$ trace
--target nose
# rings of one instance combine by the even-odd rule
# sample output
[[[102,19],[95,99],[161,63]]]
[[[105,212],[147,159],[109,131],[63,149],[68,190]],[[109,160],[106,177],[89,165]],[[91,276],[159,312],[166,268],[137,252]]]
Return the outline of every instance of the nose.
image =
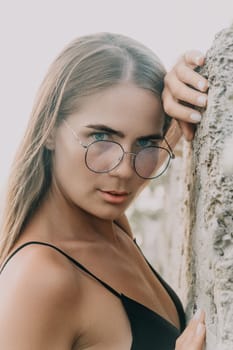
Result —
[[[117,176],[123,178],[129,178],[136,174],[134,170],[133,160],[134,156],[134,154],[130,152],[124,152],[123,158],[122,159],[118,165],[114,169],[109,172],[109,175],[113,176]]]

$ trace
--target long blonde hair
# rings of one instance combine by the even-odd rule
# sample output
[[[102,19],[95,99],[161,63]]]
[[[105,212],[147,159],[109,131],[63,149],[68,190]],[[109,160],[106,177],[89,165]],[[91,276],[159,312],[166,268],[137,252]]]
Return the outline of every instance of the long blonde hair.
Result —
[[[44,146],[54,128],[68,115],[78,108],[78,104],[83,96],[88,96],[101,89],[105,89],[123,81],[129,81],[142,88],[147,89],[160,96],[163,88],[163,79],[166,71],[157,56],[150,50],[135,40],[119,34],[103,33],[99,33],[78,38],[65,48],[52,64],[39,90],[27,129],[14,161],[9,179],[1,232],[0,245],[0,255],[1,261],[5,258],[20,235],[27,222],[39,206],[51,184],[51,152]]]

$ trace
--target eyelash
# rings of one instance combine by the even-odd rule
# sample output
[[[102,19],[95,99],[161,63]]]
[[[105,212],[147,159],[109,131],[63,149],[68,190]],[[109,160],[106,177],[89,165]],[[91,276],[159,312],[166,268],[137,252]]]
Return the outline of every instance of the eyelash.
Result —
[[[142,146],[141,144],[140,147],[142,147],[155,146],[159,146],[159,142],[158,140],[148,139],[140,139],[142,140],[138,140],[138,142],[142,141],[144,142],[148,142],[151,144],[147,145],[149,144]]]
[[[108,132],[102,131],[97,132],[96,130],[96,132],[92,132],[89,136],[93,138],[94,141],[97,141],[101,139],[95,138],[95,136],[99,137],[98,136],[102,135],[106,136],[106,134],[108,139],[110,135]],[[106,138],[102,139],[100,140],[106,140]]]

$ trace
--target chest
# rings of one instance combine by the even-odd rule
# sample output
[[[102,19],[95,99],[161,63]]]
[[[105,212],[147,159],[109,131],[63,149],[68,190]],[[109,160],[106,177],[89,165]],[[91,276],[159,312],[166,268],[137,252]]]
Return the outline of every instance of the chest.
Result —
[[[129,249],[125,248],[118,250],[109,248],[107,249],[95,249],[87,255],[81,257],[82,262],[92,273],[97,280],[94,284],[100,285],[102,291],[107,288],[112,289],[118,293],[125,295],[153,311],[178,328],[180,327],[178,314],[173,300],[164,285],[149,265],[136,245]],[[91,276],[86,276],[89,281]],[[93,278],[91,278],[92,286],[93,284]],[[102,281],[105,285],[101,285]]]
[[[84,329],[77,345],[77,349],[105,350],[154,350],[155,346],[160,346],[164,350],[173,350],[178,331],[173,325],[158,314],[143,305],[139,302],[124,295],[116,296],[109,290],[103,287],[98,283],[93,284],[91,280],[86,280],[85,284],[85,298],[83,302],[82,322]]]

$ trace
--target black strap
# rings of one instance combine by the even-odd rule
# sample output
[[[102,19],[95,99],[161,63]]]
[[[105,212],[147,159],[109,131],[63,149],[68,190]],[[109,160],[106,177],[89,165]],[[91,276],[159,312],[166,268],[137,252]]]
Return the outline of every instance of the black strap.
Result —
[[[72,257],[59,248],[51,244],[46,242],[34,241],[28,241],[17,248],[7,259],[4,263],[0,270],[0,274],[1,274],[6,265],[9,261],[17,252],[23,248],[28,245],[34,244],[45,245],[43,246],[48,246],[56,250],[60,253],[66,257],[73,263],[92,277],[99,282],[112,293],[116,296],[120,298],[121,298],[121,294],[119,293],[114,289],[106,283],[100,279],[91,272],[84,266]]]

